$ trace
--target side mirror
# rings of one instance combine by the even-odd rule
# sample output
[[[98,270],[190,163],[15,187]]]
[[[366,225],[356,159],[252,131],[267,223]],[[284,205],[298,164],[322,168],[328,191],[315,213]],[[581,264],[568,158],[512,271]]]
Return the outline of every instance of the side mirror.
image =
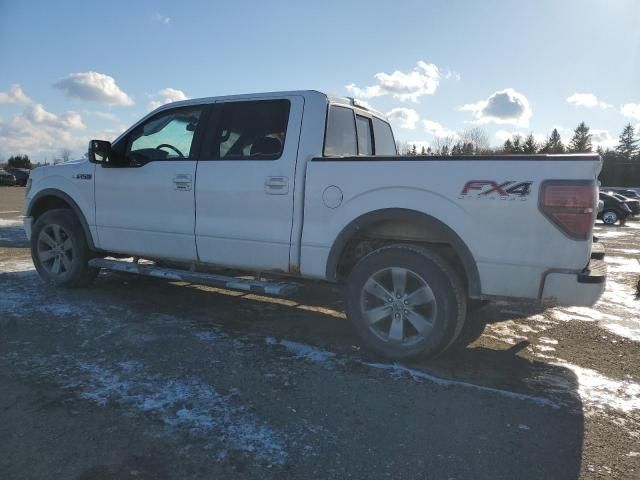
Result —
[[[112,153],[111,143],[107,141],[101,140],[92,140],[89,142],[88,157],[89,161],[93,163],[107,163]]]

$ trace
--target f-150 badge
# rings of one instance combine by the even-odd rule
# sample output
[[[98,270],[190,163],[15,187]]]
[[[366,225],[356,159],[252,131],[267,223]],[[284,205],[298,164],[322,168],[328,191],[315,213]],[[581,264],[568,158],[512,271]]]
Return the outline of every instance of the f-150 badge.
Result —
[[[499,183],[492,180],[471,180],[465,184],[459,196],[460,199],[469,198],[498,198],[503,200],[507,199],[516,200],[514,199],[527,200],[530,193],[532,182],[530,181],[523,182],[511,181],[507,181]]]
[[[90,180],[92,179],[92,175],[90,174],[79,173],[72,176],[72,179],[86,180]]]

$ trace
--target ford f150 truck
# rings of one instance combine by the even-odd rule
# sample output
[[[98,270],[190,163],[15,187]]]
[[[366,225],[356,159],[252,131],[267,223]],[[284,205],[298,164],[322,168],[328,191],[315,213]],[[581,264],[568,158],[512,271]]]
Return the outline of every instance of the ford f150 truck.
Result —
[[[563,305],[593,305],[603,292],[606,274],[601,251],[595,251],[592,236],[598,197],[597,176],[602,165],[598,155],[397,156],[393,133],[384,116],[353,99],[331,96],[311,90],[187,100],[165,105],[145,116],[112,143],[94,140],[89,144],[88,160],[34,169],[27,189],[24,224],[38,273],[47,281],[66,288],[88,285],[102,268],[279,295],[289,295],[296,284],[283,277],[319,279],[344,285],[347,315],[367,347],[390,358],[401,359],[417,355],[432,356],[446,350],[462,329],[469,300],[528,299]],[[271,281],[213,274],[212,267],[270,274]]]

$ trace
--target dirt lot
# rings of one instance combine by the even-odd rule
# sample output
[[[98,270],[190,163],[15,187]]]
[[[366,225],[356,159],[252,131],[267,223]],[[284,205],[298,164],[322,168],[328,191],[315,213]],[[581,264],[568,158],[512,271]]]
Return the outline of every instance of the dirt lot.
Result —
[[[384,362],[363,351],[344,317],[339,293],[326,285],[312,284],[293,300],[280,300],[200,286],[103,272],[91,289],[60,291],[44,286],[35,274],[19,219],[24,189],[0,187],[0,479],[18,479],[367,478],[533,478],[640,478],[640,302],[635,297],[635,284],[640,273],[640,222],[630,221],[626,227],[596,228],[606,249],[610,272],[605,296],[595,308],[560,308],[544,310],[532,305],[498,302],[470,315],[463,345],[436,361],[401,365]]]

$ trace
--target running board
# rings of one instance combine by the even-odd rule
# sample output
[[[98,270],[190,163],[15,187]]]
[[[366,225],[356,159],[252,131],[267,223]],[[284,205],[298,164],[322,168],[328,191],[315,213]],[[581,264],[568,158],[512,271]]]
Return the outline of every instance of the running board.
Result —
[[[297,285],[292,283],[252,280],[222,275],[159,267],[154,265],[140,264],[128,261],[94,258],[89,261],[90,267],[102,268],[110,270],[154,277],[174,281],[181,281],[208,285],[216,287],[284,297],[292,296],[297,290]]]

